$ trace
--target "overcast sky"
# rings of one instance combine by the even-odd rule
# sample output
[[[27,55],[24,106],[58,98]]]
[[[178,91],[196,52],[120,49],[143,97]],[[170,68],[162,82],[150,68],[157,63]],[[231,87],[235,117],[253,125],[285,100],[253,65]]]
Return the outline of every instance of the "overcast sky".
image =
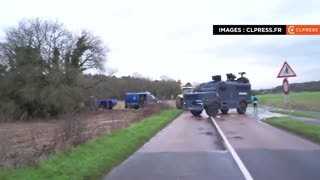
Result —
[[[185,82],[203,82],[211,80],[211,76],[219,74],[225,79],[225,73],[232,73],[236,74],[241,71],[246,71],[254,89],[274,87],[281,84],[283,80],[275,78],[285,60],[286,60],[299,77],[289,79],[289,82],[300,82],[320,80],[320,36],[212,36],[212,24],[320,24],[320,1],[276,0],[263,1],[251,0],[233,1],[196,0],[192,1],[184,0],[163,0],[159,1],[143,0],[62,0],[0,0],[0,26],[2,30],[8,26],[15,25],[23,18],[40,17],[44,19],[57,19],[65,24],[69,30],[79,31],[84,28],[92,31],[103,38],[111,49],[106,66],[110,66],[119,69],[115,76],[131,75],[136,72],[155,79],[159,79],[161,75],[167,75],[175,79],[179,79]]]

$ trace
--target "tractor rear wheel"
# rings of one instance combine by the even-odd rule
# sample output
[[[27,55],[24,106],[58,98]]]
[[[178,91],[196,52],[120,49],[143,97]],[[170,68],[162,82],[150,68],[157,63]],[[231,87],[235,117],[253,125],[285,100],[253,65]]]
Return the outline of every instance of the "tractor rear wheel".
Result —
[[[216,117],[215,116],[219,113],[219,106],[216,104],[212,104],[206,107],[206,112],[208,116]]]
[[[221,109],[222,114],[227,114],[229,109]]]
[[[202,112],[203,111],[190,110],[191,114],[194,116],[200,116]]]
[[[245,102],[241,102],[239,108],[237,108],[237,112],[240,114],[245,114],[246,113],[247,105]]]
[[[181,98],[177,98],[176,101],[176,108],[178,109],[182,109],[182,105],[183,101]]]

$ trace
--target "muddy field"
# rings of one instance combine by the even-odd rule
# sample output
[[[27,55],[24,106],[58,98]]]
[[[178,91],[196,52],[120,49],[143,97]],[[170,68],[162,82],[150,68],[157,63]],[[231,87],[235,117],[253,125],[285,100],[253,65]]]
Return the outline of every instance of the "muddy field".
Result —
[[[69,115],[57,120],[44,121],[42,120],[35,120],[31,122],[3,123],[0,126],[0,168],[6,168],[20,167],[22,166],[36,163],[40,159],[55,152],[68,150],[70,147],[79,145],[104,134],[109,134],[120,128],[124,128],[133,123],[162,110],[170,107],[174,107],[174,102],[168,101],[161,104],[154,105],[140,109],[123,109],[124,104],[120,102],[114,110],[100,110],[96,112],[91,112],[78,115]]]

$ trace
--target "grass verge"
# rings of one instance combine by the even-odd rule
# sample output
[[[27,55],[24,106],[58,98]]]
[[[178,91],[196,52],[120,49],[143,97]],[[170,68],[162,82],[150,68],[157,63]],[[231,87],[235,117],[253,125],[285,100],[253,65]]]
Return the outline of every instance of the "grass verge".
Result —
[[[315,142],[320,143],[320,125],[310,123],[296,120],[288,118],[288,117],[278,117],[274,118],[270,118],[263,121],[271,125],[287,130],[301,136],[311,140]]]
[[[260,95],[258,96],[261,105],[265,105],[270,106],[282,108],[289,108],[303,110],[318,111],[320,108],[320,92],[303,92],[299,93],[291,93],[290,96],[290,104],[289,106],[284,103],[284,95],[282,94],[272,94]]]
[[[283,114],[295,116],[300,117],[305,117],[309,118],[318,119],[320,120],[320,115],[308,113],[300,112],[292,111],[294,112],[289,111],[279,110],[272,110],[272,112]]]
[[[7,170],[0,172],[0,179],[16,180],[23,179],[41,180],[46,179],[68,180],[73,179],[97,179],[106,174],[114,167],[119,164],[131,155],[160,130],[163,128],[174,119],[180,115],[183,111],[174,109],[169,109],[144,119],[137,123],[133,124],[129,127],[118,131],[111,135],[103,136],[95,140],[89,142],[81,146],[74,148],[67,152],[56,154],[42,161],[38,165],[12,170]]]

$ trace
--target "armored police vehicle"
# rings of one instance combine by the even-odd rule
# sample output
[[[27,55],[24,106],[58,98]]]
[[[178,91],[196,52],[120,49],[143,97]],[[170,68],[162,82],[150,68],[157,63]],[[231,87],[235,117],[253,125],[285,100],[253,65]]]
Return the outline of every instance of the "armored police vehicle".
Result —
[[[221,75],[212,76],[212,81],[198,85],[200,86],[194,90],[194,92],[184,94],[184,98],[183,109],[190,110],[194,116],[199,116],[204,109],[207,115],[212,117],[216,116],[219,112],[219,110],[224,114],[228,113],[229,109],[236,109],[239,114],[246,114],[247,105],[252,103],[251,100],[251,85],[248,78],[244,77],[245,72],[240,72],[241,77],[236,79],[236,76],[231,73],[227,75],[227,81],[221,81]]]

